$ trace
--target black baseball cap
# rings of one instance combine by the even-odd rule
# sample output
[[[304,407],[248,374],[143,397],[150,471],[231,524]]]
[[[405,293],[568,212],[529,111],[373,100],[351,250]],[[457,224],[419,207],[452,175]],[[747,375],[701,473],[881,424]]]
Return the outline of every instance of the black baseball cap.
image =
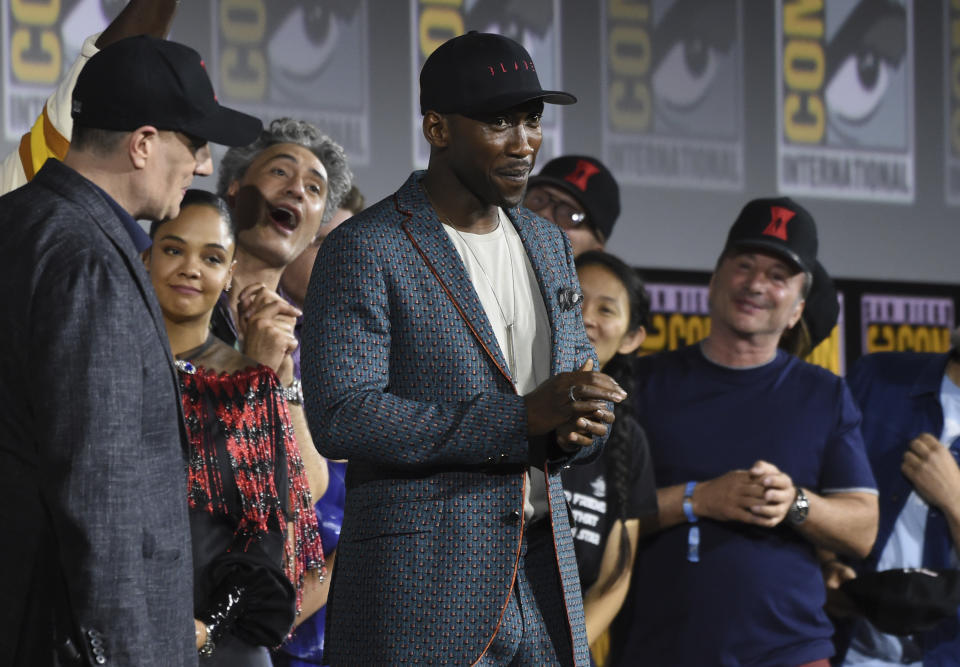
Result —
[[[609,239],[616,221],[621,211],[619,187],[610,170],[596,158],[578,155],[568,155],[555,158],[546,163],[538,175],[529,178],[528,188],[540,185],[547,185],[559,188],[569,194],[580,203],[587,215],[587,223],[599,231],[605,239]]]
[[[431,110],[439,113],[480,114],[505,110],[531,100],[542,99],[545,103],[560,104],[571,104],[577,101],[573,95],[564,92],[543,90],[532,59],[526,49],[517,42],[497,34],[472,31],[444,42],[429,55],[420,72],[420,103],[422,115]]]
[[[836,289],[833,280],[820,262],[815,261],[812,273],[812,284],[806,297],[802,317],[807,326],[811,341],[811,349],[816,347],[831,334],[838,321],[840,308]]]
[[[91,57],[80,73],[73,91],[72,114],[75,123],[83,127],[119,131],[128,131],[149,124],[161,130],[177,131],[212,142],[230,146],[242,146],[252,143],[262,131],[262,122],[256,117],[219,105],[202,59],[196,51],[182,44],[144,35],[117,40]]]
[[[757,248],[779,255],[804,272],[813,274],[817,260],[818,240],[814,219],[804,208],[788,197],[755,199],[747,203],[730,229],[724,251]]]

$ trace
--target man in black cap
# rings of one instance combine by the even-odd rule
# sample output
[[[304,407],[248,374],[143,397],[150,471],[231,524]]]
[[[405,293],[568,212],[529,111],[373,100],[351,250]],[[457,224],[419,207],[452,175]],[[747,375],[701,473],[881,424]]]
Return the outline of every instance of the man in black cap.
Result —
[[[185,665],[196,664],[191,556],[185,488],[185,442],[176,377],[161,315],[139,254],[150,242],[135,219],[158,220],[177,215],[183,194],[195,177],[212,171],[208,140],[233,145],[252,142],[261,128],[260,120],[218,105],[199,53],[178,44],[140,35],[117,41],[92,57],[78,77],[72,99],[73,130],[71,146],[63,162],[49,159],[30,183],[0,198],[0,224],[7,238],[0,248],[0,284],[3,290],[0,377],[0,481],[6,500],[0,509],[5,535],[0,557],[0,664],[34,666],[60,664]]]
[[[524,206],[561,227],[570,239],[576,256],[590,250],[603,250],[620,213],[620,197],[618,184],[607,167],[596,158],[578,155],[568,155],[553,159],[545,165],[539,174],[530,178]]]
[[[616,664],[700,665],[704,664],[825,665],[832,654],[832,627],[823,610],[825,595],[814,546],[863,557],[871,548],[877,529],[877,496],[859,429],[860,415],[842,378],[777,348],[783,331],[799,322],[809,288],[818,246],[815,223],[807,211],[788,198],[754,200],[747,204],[731,229],[709,287],[710,334],[698,345],[640,359],[637,370],[640,388],[632,397],[648,437],[658,486],[659,528],[638,551],[631,593],[617,627]],[[677,642],[676,630],[683,627],[692,640]]]
[[[519,206],[541,142],[540,118],[544,103],[573,103],[571,94],[542,90],[531,58],[522,46],[499,35],[472,32],[443,43],[427,60],[420,74],[423,133],[431,148],[428,170],[412,174],[400,190],[332,232],[321,248],[306,298],[302,366],[307,411],[322,455],[348,460],[345,511],[328,611],[326,660],[332,664],[388,664],[415,662],[462,664],[589,665],[589,658],[572,537],[559,474],[561,467],[594,457],[613,417],[609,404],[626,396],[609,377],[591,370],[595,357],[582,325],[579,290],[570,243],[557,227]]]

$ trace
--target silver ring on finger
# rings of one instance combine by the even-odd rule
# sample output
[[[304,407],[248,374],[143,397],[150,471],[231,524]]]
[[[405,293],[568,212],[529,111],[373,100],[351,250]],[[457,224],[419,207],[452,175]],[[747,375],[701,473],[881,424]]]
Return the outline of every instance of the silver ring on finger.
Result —
[[[575,385],[571,385],[568,390],[568,395],[571,402],[572,403],[576,402],[578,400],[575,395],[574,393]]]

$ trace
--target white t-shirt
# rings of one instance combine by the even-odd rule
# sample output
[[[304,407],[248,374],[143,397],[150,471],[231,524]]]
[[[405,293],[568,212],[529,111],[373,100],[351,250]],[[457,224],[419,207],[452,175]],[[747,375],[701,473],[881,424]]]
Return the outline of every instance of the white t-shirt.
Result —
[[[488,234],[465,233],[444,223],[444,229],[459,253],[490,323],[519,395],[526,395],[550,377],[552,333],[537,279],[521,239],[507,216],[499,209],[500,225]],[[525,514],[528,522],[545,516],[547,509],[545,479],[542,470],[539,474],[529,475],[525,500]]]

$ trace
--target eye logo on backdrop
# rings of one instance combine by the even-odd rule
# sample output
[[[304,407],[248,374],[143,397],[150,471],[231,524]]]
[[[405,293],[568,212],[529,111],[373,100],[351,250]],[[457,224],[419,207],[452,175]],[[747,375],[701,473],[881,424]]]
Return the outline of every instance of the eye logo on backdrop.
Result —
[[[16,142],[28,131],[42,111],[46,98],[65,73],[81,49],[84,37],[104,29],[127,3],[116,0],[48,0],[43,2],[22,0],[1,0],[3,16],[2,52],[3,72],[3,141]]]
[[[370,157],[369,59],[366,0],[236,0],[212,0],[211,5],[214,42],[212,46],[217,61],[211,70],[221,102],[267,120],[288,116],[311,122],[342,145],[355,165],[368,165]]]
[[[560,0],[411,0],[412,21],[411,26],[411,64],[413,136],[413,163],[419,168],[425,167],[429,158],[429,149],[422,136],[418,81],[421,68],[426,59],[439,45],[452,38],[473,30],[504,35],[523,45],[533,59],[541,86],[546,90],[563,90],[561,73],[560,36]],[[537,158],[538,163],[544,163],[562,152],[562,128],[561,117],[555,105],[547,104],[544,109],[541,126],[543,140]]]
[[[913,75],[912,4],[902,0],[783,0],[777,3],[778,185],[782,193],[825,197],[910,202],[914,199]]]
[[[742,7],[740,0],[655,0],[645,1],[605,0],[603,4],[601,47],[603,65],[603,158],[622,183],[741,191],[744,182],[743,165],[744,139],[743,114]]]

